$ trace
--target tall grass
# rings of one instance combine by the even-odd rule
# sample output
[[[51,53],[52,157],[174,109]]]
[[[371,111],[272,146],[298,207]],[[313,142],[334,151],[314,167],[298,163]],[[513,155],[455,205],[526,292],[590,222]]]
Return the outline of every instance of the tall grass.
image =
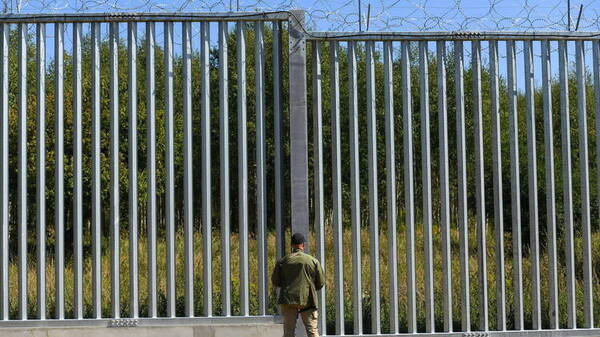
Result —
[[[384,224],[379,236],[380,244],[379,260],[380,264],[381,312],[383,333],[389,330],[389,302],[396,299],[399,304],[399,319],[401,331],[406,330],[407,277],[404,226],[399,226],[397,234],[398,274],[398,292],[395,296],[389,293],[388,235]],[[478,279],[477,249],[474,223],[469,228],[469,273],[472,329],[476,329],[479,316],[478,292],[481,288]],[[416,278],[418,331],[424,331],[425,319],[424,291],[425,287],[423,233],[423,227],[418,225],[416,229]],[[495,243],[493,230],[490,226],[487,233],[487,265],[490,329],[496,329],[496,278],[500,275],[496,270],[495,257],[499,250]],[[352,266],[351,229],[345,229],[343,250],[345,322],[347,334],[352,332]],[[363,228],[361,233],[362,263],[362,289],[364,332],[370,332],[371,292],[368,228]],[[436,330],[443,329],[442,304],[442,273],[441,238],[439,226],[433,226],[435,320]],[[454,329],[460,330],[460,277],[458,228],[452,228],[451,233],[452,308]],[[331,225],[326,227],[326,261],[325,265],[327,297],[326,309],[329,332],[334,330],[335,309],[332,289],[334,285],[334,256]],[[121,307],[122,316],[129,316],[129,267],[128,258],[129,244],[124,232],[121,238],[119,263],[120,267]],[[215,230],[212,243],[213,255],[213,309],[216,316],[221,313],[221,260],[220,231]],[[202,234],[197,230],[194,235],[194,269],[195,315],[202,316]],[[160,316],[166,315],[166,246],[165,237],[160,235],[157,243],[158,277],[158,311]],[[178,317],[184,315],[184,288],[183,232],[178,230],[176,237],[176,309]],[[508,329],[513,327],[513,273],[511,234],[505,233],[505,270]],[[139,255],[139,288],[140,316],[147,315],[147,240],[141,235],[138,243]],[[232,314],[239,315],[239,237],[235,233],[231,235]],[[548,281],[549,267],[543,235],[541,242],[542,250],[540,258],[542,318],[543,327],[548,327],[549,299]],[[559,317],[562,326],[566,326],[566,281],[564,249],[564,241],[561,237],[558,242]],[[523,285],[525,328],[531,328],[532,291],[529,252],[526,245],[523,254]],[[104,241],[102,251],[102,308],[104,317],[110,317],[110,264],[111,260],[108,241]],[[577,307],[577,322],[583,324],[583,278],[582,274],[583,248],[581,235],[575,235]],[[92,317],[91,250],[90,238],[86,237],[84,256],[84,317]],[[252,236],[249,241],[250,263],[250,314],[258,314],[257,279],[257,251],[256,238]],[[593,233],[593,281],[596,321],[600,320],[600,232]],[[55,296],[53,247],[48,247],[47,276],[47,317],[54,317]],[[31,253],[28,266],[28,309],[30,317],[36,317],[36,262]],[[18,301],[17,272],[17,260],[13,258],[9,269],[10,313],[11,318],[17,318]],[[65,304],[68,317],[72,317],[73,287],[73,260],[69,257],[65,263]],[[269,232],[267,237],[269,273],[272,269],[275,261],[275,233]],[[269,287],[268,313],[276,313],[276,296],[273,288]],[[315,242],[314,234],[311,232],[311,242]]]

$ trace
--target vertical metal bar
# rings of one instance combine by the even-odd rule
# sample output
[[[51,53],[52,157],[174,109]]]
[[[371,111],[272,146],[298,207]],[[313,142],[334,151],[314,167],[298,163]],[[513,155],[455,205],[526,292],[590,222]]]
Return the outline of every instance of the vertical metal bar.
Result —
[[[371,286],[370,290],[371,302],[371,333],[376,334],[380,334],[381,330],[380,321],[380,298],[379,275],[379,235],[378,192],[377,165],[377,156],[376,143],[377,139],[376,124],[376,103],[375,80],[375,63],[374,56],[375,50],[374,41],[366,41],[366,64],[367,116],[368,158],[369,202],[369,218],[370,266]]]
[[[348,41],[348,48],[349,109],[350,149],[351,193],[351,210],[352,242],[353,298],[353,322],[354,333],[359,335],[362,334],[362,285],[361,236],[360,197],[360,171],[359,148],[359,136],[358,125],[359,121],[358,100],[357,62],[356,53],[356,45],[354,41]],[[338,307],[341,308],[341,318],[336,317],[336,328],[339,324],[339,330],[335,329],[337,334],[343,334],[344,329],[343,320],[343,296]],[[339,214],[340,220],[342,215],[342,209]]]
[[[306,79],[304,75],[306,71],[306,52],[305,47],[306,39],[304,31],[304,10],[292,10],[288,28],[289,32],[289,68],[290,78],[295,79],[290,82],[289,94],[290,118],[290,151],[291,203],[291,216],[292,232],[302,233],[307,239],[309,232],[308,185],[308,149]],[[310,248],[310,242],[306,242],[306,250]]]
[[[501,127],[499,82],[498,47],[498,42],[492,39],[489,43],[490,74],[491,80],[491,107],[492,127],[493,183],[494,205],[495,250],[496,264],[496,330],[502,331],[506,330],[506,311],[505,278],[504,243],[503,190],[502,173]]]
[[[166,193],[165,197],[166,205],[166,244],[167,292],[167,317],[175,317],[175,225],[174,184],[175,177],[174,168],[174,121],[173,82],[174,78],[173,69],[173,22],[164,22],[164,29],[165,87],[165,119],[166,141],[165,161],[166,175]]]
[[[583,239],[583,269],[584,323],[583,328],[593,328],[593,308],[592,285],[591,240],[590,207],[589,177],[588,156],[588,136],[586,102],[586,77],[584,41],[578,40],[576,43],[576,66],[577,88],[578,121],[579,137],[579,157],[581,189],[581,219]]]
[[[147,215],[146,221],[148,242],[148,317],[157,317],[157,289],[156,244],[156,146],[156,127],[155,96],[156,94],[154,66],[155,62],[155,24],[152,22],[146,22],[146,107],[147,119],[146,123],[147,135]]]
[[[202,233],[203,241],[203,287],[204,291],[203,302],[204,315],[208,317],[212,316],[212,250],[211,245],[212,241],[211,202],[211,151],[210,136],[211,132],[210,125],[210,65],[209,61],[210,45],[209,39],[210,35],[208,22],[201,22],[201,110],[201,120],[202,178],[202,225],[203,229]]]
[[[273,96],[274,100],[273,104],[274,126],[274,159],[275,193],[275,220],[276,242],[276,259],[279,260],[283,255],[284,248],[283,229],[283,175],[282,164],[283,160],[282,137],[283,122],[282,115],[282,98],[281,89],[282,81],[281,77],[282,51],[282,37],[281,33],[282,29],[282,25],[281,21],[273,22]],[[319,306],[324,308],[325,302]],[[324,265],[324,260],[320,262]],[[325,330],[321,330],[323,334]]]
[[[323,170],[323,139],[322,130],[323,126],[322,119],[322,77],[321,66],[320,45],[320,41],[313,41],[313,58],[312,62],[313,78],[313,96],[312,100],[313,104],[314,160],[314,210],[314,223],[317,240],[316,251],[317,258],[323,267],[324,263],[324,215]],[[327,314],[324,309],[325,301],[325,292],[322,288],[318,295],[319,299],[319,317],[318,322],[320,334],[324,334],[326,319],[322,316]],[[334,129],[338,125],[332,124],[332,131],[334,133],[339,130]],[[336,107],[332,105],[332,113],[336,112]],[[332,72],[332,79],[337,75]],[[332,81],[332,89],[334,89],[334,82]],[[332,122],[335,122],[335,117],[332,117]],[[332,90],[333,95],[338,94]]]
[[[592,43],[593,57],[593,69],[594,87],[595,109],[595,119],[596,141],[596,149],[597,167],[600,167],[600,132],[597,131],[600,130],[600,41],[595,39]]]
[[[415,249],[414,204],[414,184],[412,120],[412,101],[411,97],[410,62],[410,41],[402,41],[401,48],[401,55],[403,111],[403,135],[404,169],[405,209],[406,243],[407,271],[407,311],[408,333],[417,333],[416,302]]]
[[[128,157],[129,161],[128,165],[129,181],[129,207],[128,209],[129,221],[129,313],[131,318],[138,318],[139,304],[138,251],[138,182],[137,149],[138,144],[137,135],[137,115],[138,111],[137,94],[137,23],[133,22],[128,22],[128,58],[129,62],[128,77],[128,115],[129,113],[128,134],[129,152]]]
[[[27,24],[18,24],[19,52],[18,51],[19,68],[19,78],[18,119],[19,141],[18,146],[19,158],[18,171],[19,169],[18,184],[18,222],[19,230],[18,235],[19,247],[18,245],[19,273],[18,281],[19,287],[19,319],[24,320],[28,319],[28,306],[27,257],[27,226],[28,222],[27,215],[28,208],[27,201],[27,116],[27,63],[28,59],[27,54],[27,33],[28,31]]]
[[[330,68],[331,100],[332,130],[332,175],[333,219],[332,225],[334,232],[334,268],[335,290],[336,316],[336,333],[343,333],[343,318],[345,313],[343,292],[344,288],[343,281],[343,218],[342,199],[341,168],[341,141],[339,79],[339,45],[337,41],[332,41],[330,45],[330,60],[331,64]]]
[[[396,168],[395,149],[394,105],[393,64],[393,48],[391,40],[383,42],[384,78],[384,93],[385,125],[386,153],[386,185],[387,207],[388,245],[389,292],[389,301],[390,333],[399,333],[398,318],[398,283],[397,260],[397,233],[396,178],[395,172]]]
[[[475,130],[476,190],[477,234],[478,258],[479,302],[479,329],[483,331],[487,331],[489,326],[488,317],[487,261],[486,226],[485,201],[484,151],[483,134],[482,99],[481,94],[481,47],[479,41],[472,41],[471,69],[473,73],[473,95],[474,117]]]
[[[544,120],[545,168],[546,193],[547,235],[547,245],[549,264],[548,269],[549,311],[550,329],[559,329],[558,300],[557,254],[556,231],[555,185],[554,168],[554,150],[553,121],[551,83],[551,56],[550,41],[546,40],[541,42],[542,68],[542,81]]]
[[[192,80],[191,82],[192,70],[191,65],[192,61],[192,57],[191,34],[192,36],[191,22],[182,22],[183,50],[183,107],[184,129],[184,238],[185,290],[185,316],[190,317],[194,317],[194,253],[193,192],[193,169],[192,162],[193,156],[192,129],[193,125],[192,114]]]
[[[520,190],[519,165],[518,132],[518,121],[516,75],[515,42],[510,39],[507,43],[507,66],[508,88],[509,116],[510,151],[511,165],[511,208],[513,264],[514,318],[515,330],[523,330],[523,289],[521,241],[521,221]]]
[[[559,74],[561,114],[561,142],[562,156],[563,188],[564,223],[565,239],[565,258],[567,282],[567,310],[568,322],[567,327],[571,329],[576,328],[575,283],[574,240],[573,234],[572,183],[570,124],[568,85],[568,78],[567,41],[558,41],[559,51]]]
[[[424,242],[425,280],[425,328],[426,332],[430,333],[435,331],[434,305],[433,280],[433,263],[432,216],[431,175],[431,157],[429,109],[428,50],[427,45],[428,41],[419,41],[419,70],[420,92],[421,153],[422,163],[423,213]]]
[[[228,35],[227,22],[223,21],[219,23],[219,96],[220,118],[220,173],[221,203],[220,207],[221,225],[221,245],[222,249],[221,258],[221,291],[222,313],[225,316],[231,316],[231,303],[230,294],[231,290],[230,273],[230,222],[229,169],[229,116],[228,99],[229,91],[228,84],[229,80],[228,73],[228,48],[227,41]]]
[[[111,263],[111,285],[112,291],[111,306],[112,318],[120,318],[120,258],[119,245],[120,241],[119,196],[119,114],[118,69],[118,33],[119,31],[118,22],[111,22],[109,28],[110,72],[110,166],[111,170],[110,205]]]
[[[274,21],[272,34],[273,62],[273,105],[274,127],[274,167],[275,189],[275,239],[276,245],[275,252],[276,260],[282,259],[285,247],[284,238],[283,209],[284,198],[283,189],[283,179],[282,166],[283,159],[282,136],[283,123],[282,112],[282,98],[281,89],[282,81],[281,77],[282,73],[282,33],[282,21]],[[325,306],[325,303],[321,303],[320,308]],[[319,330],[322,334],[325,328]],[[324,267],[324,258],[321,262]],[[276,290],[278,295],[280,290]],[[326,292],[323,288],[322,293]],[[325,318],[320,317],[322,321]]]
[[[273,48],[273,96],[274,100],[273,104],[274,126],[274,152],[275,200],[275,218],[276,252],[276,260],[282,259],[284,253],[285,245],[284,241],[283,206],[284,202],[283,183],[283,171],[282,167],[283,163],[282,130],[283,130],[282,105],[282,95],[281,91],[282,81],[282,21],[273,21]],[[325,324],[321,323],[320,333],[325,334],[326,329]],[[326,303],[322,301],[319,308],[325,308]],[[323,267],[325,262],[324,255],[320,261]],[[324,298],[325,294],[325,290],[323,287],[321,296]],[[323,322],[327,318],[320,317]]]
[[[239,212],[238,216],[240,245],[239,251],[240,257],[240,314],[243,316],[249,316],[248,255],[248,173],[247,151],[248,147],[247,140],[247,118],[246,95],[246,63],[245,22],[239,21],[236,26],[237,50],[237,99],[238,137],[238,172],[239,198],[238,202]]]
[[[0,293],[0,308],[2,319],[9,320],[9,279],[8,275],[9,261],[9,248],[8,250],[9,234],[9,182],[8,153],[9,149],[8,138],[8,116],[9,112],[8,105],[8,55],[9,29],[10,25],[4,23],[0,26],[2,30],[0,40],[2,50],[1,73],[1,85],[0,102],[1,106],[0,117],[1,124],[0,129],[0,156],[2,164],[0,175],[0,238],[1,242],[0,259],[0,278],[2,282]]]
[[[453,332],[452,321],[452,272],[451,263],[450,214],[450,194],[449,190],[450,186],[449,170],[448,131],[447,99],[446,74],[446,41],[438,41],[436,46],[437,58],[438,113],[439,119],[440,163],[440,202],[441,206],[440,219],[442,247],[443,280],[442,285],[443,299],[442,297],[444,324],[444,332]]]
[[[45,193],[46,179],[45,169],[46,165],[45,134],[46,127],[45,86],[45,57],[46,59],[45,51],[46,27],[44,23],[38,23],[36,26],[37,43],[36,47],[37,51],[37,124],[37,132],[36,136],[37,142],[37,153],[36,202],[37,208],[36,212],[37,228],[37,298],[38,319],[42,320],[46,319],[46,266],[45,262],[46,238],[46,197]]]
[[[265,147],[265,136],[264,113],[265,108],[264,99],[264,50],[263,29],[264,23],[258,20],[255,24],[255,67],[256,113],[256,158],[257,180],[256,192],[257,194],[257,220],[256,224],[257,228],[258,272],[258,307],[259,315],[266,315],[267,286],[266,279],[266,247],[265,243],[266,239],[266,185],[265,166],[266,162]]]
[[[101,180],[101,167],[100,156],[101,152],[100,125],[101,120],[100,93],[100,40],[101,36],[100,23],[91,23],[92,43],[92,148],[92,241],[93,247],[92,266],[93,304],[93,318],[101,318],[102,314],[102,303],[101,292],[102,288],[101,279],[102,275],[101,264],[101,214],[102,206],[100,178]]]
[[[74,23],[73,26],[73,122],[74,173],[73,202],[73,226],[74,240],[73,244],[74,266],[74,296],[73,300],[74,316],[77,319],[83,319],[83,244],[82,240],[83,224],[83,165],[82,142],[82,76],[81,23]]]
[[[55,315],[57,319],[64,319],[64,129],[63,125],[64,121],[64,25],[61,23],[54,23],[55,33],[54,45],[55,79],[55,195],[55,241]]]
[[[527,119],[528,167],[529,220],[530,238],[530,254],[532,290],[532,329],[541,329],[541,317],[539,261],[538,199],[537,167],[536,135],[534,97],[534,76],[533,53],[533,46],[532,41],[524,41],[525,87],[525,91],[527,111]]]
[[[451,291],[452,285],[451,252],[450,243],[450,178],[448,158],[448,105],[446,99],[446,41],[438,41],[436,46],[437,66],[438,106],[440,153],[440,221],[442,241],[442,263],[443,267],[442,298],[442,302],[444,321],[444,332],[452,332],[452,295]]]
[[[457,217],[459,228],[460,257],[461,291],[461,328],[463,332],[470,331],[470,296],[468,240],[467,206],[466,175],[466,154],[465,131],[464,84],[464,66],[463,41],[454,41],[455,70],[455,92],[457,132],[457,149],[458,171],[458,212]]]

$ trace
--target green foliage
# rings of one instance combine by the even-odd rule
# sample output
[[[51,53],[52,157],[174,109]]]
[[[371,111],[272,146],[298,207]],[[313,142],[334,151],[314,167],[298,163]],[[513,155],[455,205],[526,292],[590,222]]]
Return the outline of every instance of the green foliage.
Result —
[[[128,61],[126,41],[118,40],[119,175],[121,227],[126,229],[128,206],[129,179],[128,170],[128,135],[130,127],[128,117]],[[27,160],[28,223],[31,227],[35,222],[36,200],[36,138],[37,102],[40,96],[37,91],[36,54],[35,40],[28,39],[27,72]],[[110,197],[110,66],[108,41],[102,40],[100,48],[101,53],[100,68],[101,178],[102,216],[105,222],[110,214],[108,201]],[[164,218],[166,174],[165,169],[165,83],[164,54],[161,41],[157,41],[155,52],[156,104],[156,157],[157,201],[159,228],[163,228]],[[140,214],[145,214],[147,195],[147,141],[146,42],[141,38],[136,48],[138,59],[136,67],[137,75],[138,124],[136,130],[138,138],[138,198]],[[68,238],[72,230],[73,168],[73,59],[67,47],[64,64],[64,174],[65,226]],[[49,231],[53,231],[55,199],[55,143],[56,127],[55,108],[55,86],[56,70],[52,55],[48,55],[46,71],[45,111],[46,121],[46,205]],[[181,53],[177,50],[174,58],[175,184],[175,214],[177,223],[182,223],[183,217],[183,69]],[[17,48],[9,48],[9,121],[10,125],[9,162],[11,213],[17,214],[18,176],[18,83]],[[91,38],[87,34],[83,39],[82,51],[83,127],[83,187],[92,185],[92,97]],[[211,158],[213,217],[219,219],[219,176],[220,164],[219,121],[218,50],[213,46],[210,51]],[[201,99],[200,54],[195,49],[192,56],[192,100],[193,136],[194,221],[197,227],[200,223],[201,177],[201,134],[200,130],[201,112],[199,103]],[[229,106],[231,196],[237,195],[237,112],[237,82],[235,34],[231,33],[228,38],[229,60],[228,64],[229,92],[226,96]],[[267,132],[266,147],[269,164],[266,172],[269,182],[274,179],[273,107],[272,30],[265,30],[265,45],[266,65],[265,121]],[[255,118],[255,44],[252,26],[248,24],[246,41],[248,116],[248,147],[252,152],[256,144]],[[87,226],[91,218],[91,188],[84,188],[83,220]],[[255,196],[256,174],[249,174],[249,194]],[[248,158],[250,172],[255,172],[256,160],[250,151]],[[266,199],[270,206],[274,203],[274,191],[270,188]],[[13,30],[10,37],[11,46],[17,46],[17,35]],[[248,207],[252,211],[256,209],[256,198],[250,198]],[[231,210],[237,210],[237,197],[231,197]],[[231,214],[235,231],[237,228],[237,211]],[[287,98],[287,77],[282,86],[283,96]],[[145,217],[141,216],[141,230],[145,232]],[[17,226],[11,226],[11,235],[16,234]],[[287,73],[287,64],[282,64],[282,73]],[[283,36],[282,46],[286,45],[288,36]],[[10,219],[16,225],[17,216]],[[275,226],[269,217],[269,227]],[[109,235],[107,225],[104,235]],[[252,216],[249,224],[255,224]],[[285,172],[285,181],[290,178]]]

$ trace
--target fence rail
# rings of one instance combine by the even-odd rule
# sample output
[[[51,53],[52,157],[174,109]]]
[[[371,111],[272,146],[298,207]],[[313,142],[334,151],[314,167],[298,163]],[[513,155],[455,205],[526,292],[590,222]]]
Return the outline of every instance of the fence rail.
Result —
[[[306,33],[307,40],[319,40],[326,41],[330,40],[343,41],[399,41],[408,40],[413,41],[422,40],[433,41],[442,40],[446,41],[457,40],[477,41],[478,40],[559,40],[594,40],[600,38],[600,34],[595,32],[495,32],[491,31],[461,32],[325,32],[311,31]]]
[[[0,327],[25,326],[206,324],[276,320],[275,293],[268,285],[270,263],[285,254],[285,228],[305,233],[330,278],[320,295],[319,330],[325,335],[482,334],[559,335],[596,334],[594,304],[600,305],[595,240],[598,224],[600,139],[600,34],[577,32],[378,32],[342,33],[305,31],[303,11],[265,13],[89,14],[0,15],[0,160],[0,314]],[[35,199],[28,183],[35,176]],[[574,54],[574,69],[570,70],[569,56]],[[35,260],[27,253],[35,246]],[[46,26],[55,28],[50,38]],[[123,28],[127,39],[118,38]]]
[[[288,21],[291,12],[287,11],[282,11],[278,12],[260,12],[238,13],[223,12],[201,13],[129,13],[125,12],[121,13],[76,13],[54,14],[4,14],[1,19],[3,23],[13,24],[22,23],[30,24],[45,23],[73,23],[77,22],[86,23],[98,22],[102,23],[117,22],[121,23],[134,22],[191,22],[210,21],[214,22],[259,21]]]

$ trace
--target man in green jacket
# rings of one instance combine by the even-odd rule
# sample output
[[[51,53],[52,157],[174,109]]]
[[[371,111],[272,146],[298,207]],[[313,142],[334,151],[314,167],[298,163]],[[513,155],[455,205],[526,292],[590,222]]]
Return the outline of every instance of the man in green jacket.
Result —
[[[305,239],[303,234],[299,233],[294,233],[291,242],[292,248],[292,252],[284,257],[276,263],[272,276],[272,282],[275,287],[281,288],[278,301],[284,320],[284,337],[295,337],[295,329],[298,316],[300,314],[306,328],[307,337],[318,337],[317,316],[318,318],[317,305],[317,291],[323,287],[325,281],[322,267],[318,261],[313,257],[303,252]]]

